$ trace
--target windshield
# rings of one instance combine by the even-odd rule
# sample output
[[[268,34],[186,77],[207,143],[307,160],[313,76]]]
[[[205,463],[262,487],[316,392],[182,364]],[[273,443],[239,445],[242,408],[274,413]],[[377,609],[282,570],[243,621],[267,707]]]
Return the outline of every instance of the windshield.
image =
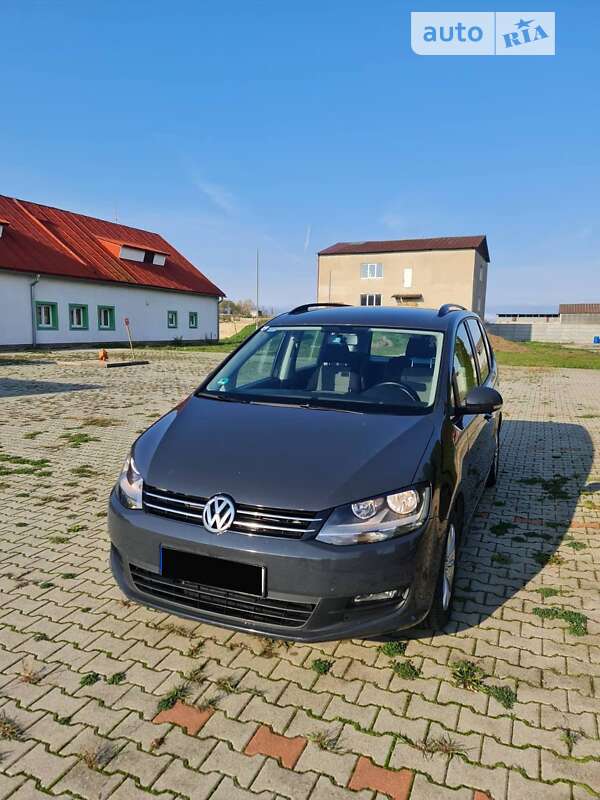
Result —
[[[279,403],[360,411],[388,411],[392,413],[421,413],[433,406],[440,365],[443,333],[429,331],[355,326],[273,327],[266,325],[252,338],[199,390],[199,394],[225,400]]]

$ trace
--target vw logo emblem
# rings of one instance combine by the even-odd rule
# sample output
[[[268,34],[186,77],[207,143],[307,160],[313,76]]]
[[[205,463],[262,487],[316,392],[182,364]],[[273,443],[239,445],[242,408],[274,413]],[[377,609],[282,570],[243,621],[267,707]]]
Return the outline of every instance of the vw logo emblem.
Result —
[[[211,532],[217,534],[223,533],[230,528],[234,520],[235,514],[235,506],[233,500],[225,495],[215,495],[207,501],[203,511],[203,523],[206,529]]]

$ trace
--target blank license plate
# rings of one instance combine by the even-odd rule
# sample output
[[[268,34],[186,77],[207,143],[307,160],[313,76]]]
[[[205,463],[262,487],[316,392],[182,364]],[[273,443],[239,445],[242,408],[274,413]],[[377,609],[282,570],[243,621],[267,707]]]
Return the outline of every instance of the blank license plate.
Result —
[[[263,576],[264,568],[257,566],[206,556],[179,551],[168,548],[161,548],[161,573],[164,577],[177,580],[183,580],[223,589],[259,596],[263,596],[265,583]]]

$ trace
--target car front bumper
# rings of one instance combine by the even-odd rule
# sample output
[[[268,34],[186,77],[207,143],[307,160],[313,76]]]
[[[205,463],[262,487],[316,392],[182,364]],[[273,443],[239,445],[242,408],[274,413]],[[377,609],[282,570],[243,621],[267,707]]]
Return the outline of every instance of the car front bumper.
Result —
[[[113,491],[109,502],[108,525],[112,544],[110,560],[115,579],[126,596],[144,605],[211,624],[275,638],[309,642],[376,636],[417,625],[427,614],[431,604],[439,563],[440,523],[432,517],[417,531],[385,542],[341,547],[324,544],[313,539],[294,540],[229,532],[219,536],[210,533],[201,526],[124,508]],[[266,570],[266,597],[235,603],[221,590],[213,590],[222,606],[197,607],[198,592],[190,584],[166,585],[160,574],[161,547],[261,566]],[[267,607],[308,609],[304,621],[273,623],[261,605]],[[354,604],[355,596],[385,591],[392,589],[409,590],[405,600],[379,601]],[[211,594],[210,587],[204,586],[205,597]]]

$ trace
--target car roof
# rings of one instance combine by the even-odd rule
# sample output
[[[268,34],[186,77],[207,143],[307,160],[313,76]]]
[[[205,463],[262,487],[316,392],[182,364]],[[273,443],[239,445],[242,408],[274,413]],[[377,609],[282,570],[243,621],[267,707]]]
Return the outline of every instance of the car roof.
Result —
[[[322,306],[314,305],[297,309],[280,315],[270,321],[267,325],[275,327],[283,326],[344,325],[379,327],[396,327],[444,332],[455,327],[459,320],[475,314],[461,309],[448,310],[440,315],[440,310],[436,309],[405,307],[361,306]]]

